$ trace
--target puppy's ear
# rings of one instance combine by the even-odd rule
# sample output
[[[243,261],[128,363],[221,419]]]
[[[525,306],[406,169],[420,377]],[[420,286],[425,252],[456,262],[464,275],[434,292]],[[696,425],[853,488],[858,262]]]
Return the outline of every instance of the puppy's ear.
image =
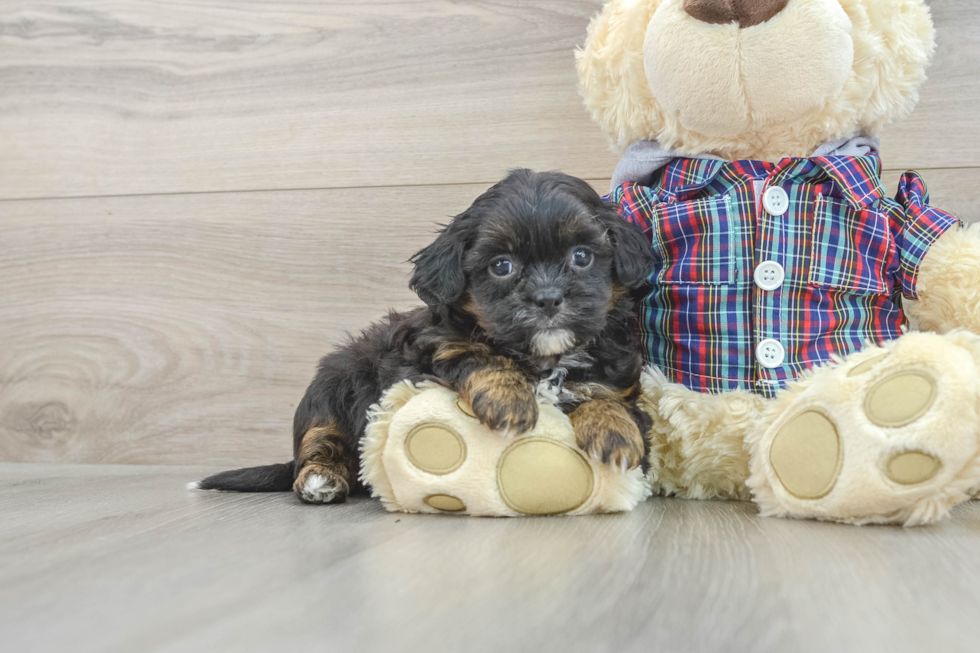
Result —
[[[613,245],[613,265],[618,282],[631,290],[644,285],[654,269],[655,261],[651,251],[651,246],[642,230],[622,217],[612,204],[603,204],[598,210],[598,218],[605,227]]]
[[[463,257],[470,243],[475,221],[472,208],[455,217],[451,223],[442,229],[435,241],[412,256],[410,262],[414,264],[414,270],[408,286],[428,305],[435,306],[451,304],[460,298],[466,288],[466,278],[463,266]]]
[[[653,271],[655,262],[650,249],[650,244],[641,230],[621,217],[613,204],[604,203],[596,191],[584,180],[561,173],[543,173],[552,177],[561,189],[571,194],[593,211],[611,239],[614,250],[613,259],[614,269],[618,283],[630,289],[641,287]]]

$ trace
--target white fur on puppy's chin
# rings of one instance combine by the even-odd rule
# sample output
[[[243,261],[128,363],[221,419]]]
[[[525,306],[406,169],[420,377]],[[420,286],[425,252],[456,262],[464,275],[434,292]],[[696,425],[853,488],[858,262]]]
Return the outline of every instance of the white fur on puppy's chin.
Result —
[[[581,93],[594,120],[609,136],[613,149],[620,152],[637,140],[656,140],[665,148],[689,154],[710,153],[729,159],[747,158],[773,160],[789,156],[808,156],[823,142],[860,133],[877,134],[887,124],[908,114],[917,102],[926,67],[934,49],[934,32],[927,5],[921,0],[872,0],[847,0],[796,0],[788,5],[785,15],[746,29],[733,40],[734,26],[690,23],[704,32],[700,48],[675,38],[664,47],[664,71],[703,71],[702,77],[728,69],[731,95],[740,85],[739,111],[728,130],[719,125],[700,131],[681,117],[688,111],[711,117],[719,108],[703,87],[692,86],[689,97],[657,97],[648,80],[649,54],[644,50],[649,28],[659,15],[676,14],[683,0],[610,0],[590,25],[585,47],[576,54]],[[827,92],[841,80],[842,53],[839,46],[848,36],[853,44],[853,59],[842,87],[829,98]],[[782,79],[795,70],[795,90],[803,95],[789,99],[786,84],[772,84],[766,71],[776,69]],[[741,66],[735,69],[716,60],[725,47],[741,56]],[[811,31],[825,40],[798,47],[801,31],[822,19]],[[777,121],[792,106],[805,101],[815,108]],[[800,53],[778,63],[767,59],[775,53]],[[820,73],[816,60],[836,59],[831,68]],[[774,28],[797,15],[797,25]],[[833,14],[834,25],[825,23]],[[683,105],[683,111],[668,110]],[[752,125],[742,130],[739,123]]]
[[[536,333],[531,340],[531,347],[534,354],[541,356],[549,356],[562,354],[570,350],[575,345],[574,335],[569,329],[553,329]]]

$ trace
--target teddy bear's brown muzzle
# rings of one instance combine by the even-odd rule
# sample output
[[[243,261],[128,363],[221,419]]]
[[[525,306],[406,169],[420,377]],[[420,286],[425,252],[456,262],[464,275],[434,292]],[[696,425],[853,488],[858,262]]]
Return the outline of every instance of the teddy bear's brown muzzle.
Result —
[[[684,8],[687,13],[698,20],[712,24],[720,24],[737,23],[742,28],[750,27],[767,21],[784,9],[789,0],[684,0]]]

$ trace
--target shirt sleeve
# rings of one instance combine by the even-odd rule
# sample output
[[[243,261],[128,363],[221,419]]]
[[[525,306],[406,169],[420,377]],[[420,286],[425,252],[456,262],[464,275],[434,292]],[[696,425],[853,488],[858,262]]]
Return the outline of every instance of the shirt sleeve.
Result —
[[[911,171],[905,173],[901,178],[895,200],[898,205],[899,221],[896,243],[900,256],[900,279],[904,296],[913,299],[917,298],[916,288],[919,271],[922,262],[932,245],[948,230],[959,225],[959,221],[955,216],[930,206],[928,189],[924,181],[917,172]]]

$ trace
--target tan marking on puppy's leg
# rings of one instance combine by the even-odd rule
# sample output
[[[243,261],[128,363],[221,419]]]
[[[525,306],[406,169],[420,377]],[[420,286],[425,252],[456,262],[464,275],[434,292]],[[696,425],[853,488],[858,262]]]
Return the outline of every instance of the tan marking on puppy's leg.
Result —
[[[461,399],[471,407],[474,414],[486,427],[509,434],[520,434],[533,428],[538,418],[538,408],[534,391],[527,379],[512,360],[494,354],[486,344],[464,341],[448,341],[440,344],[433,356],[433,362],[452,369],[448,370],[450,378],[456,378]]]
[[[641,465],[645,450],[643,435],[630,414],[625,403],[612,392],[608,394],[584,403],[569,415],[574,429],[578,446],[595,459],[625,469],[630,469]]]
[[[300,448],[299,464],[300,470],[293,485],[293,492],[303,501],[309,503],[340,503],[346,500],[349,490],[349,467],[345,455],[342,437],[335,422],[331,421],[328,425],[310,428],[303,437]]]
[[[433,360],[437,362],[449,362],[455,359],[489,359],[494,358],[492,352],[488,346],[484,344],[465,341],[447,341],[440,344],[433,356]]]
[[[639,384],[634,385],[626,388],[615,388],[599,383],[578,382],[566,384],[567,389],[574,394],[594,400],[604,399],[611,400],[627,401],[638,396],[641,390]]]
[[[476,371],[467,378],[459,392],[460,397],[471,407],[474,414],[483,424],[492,429],[511,435],[521,434],[533,428],[538,419],[538,406],[534,391],[525,377],[512,362],[506,359],[497,359],[503,361]]]

